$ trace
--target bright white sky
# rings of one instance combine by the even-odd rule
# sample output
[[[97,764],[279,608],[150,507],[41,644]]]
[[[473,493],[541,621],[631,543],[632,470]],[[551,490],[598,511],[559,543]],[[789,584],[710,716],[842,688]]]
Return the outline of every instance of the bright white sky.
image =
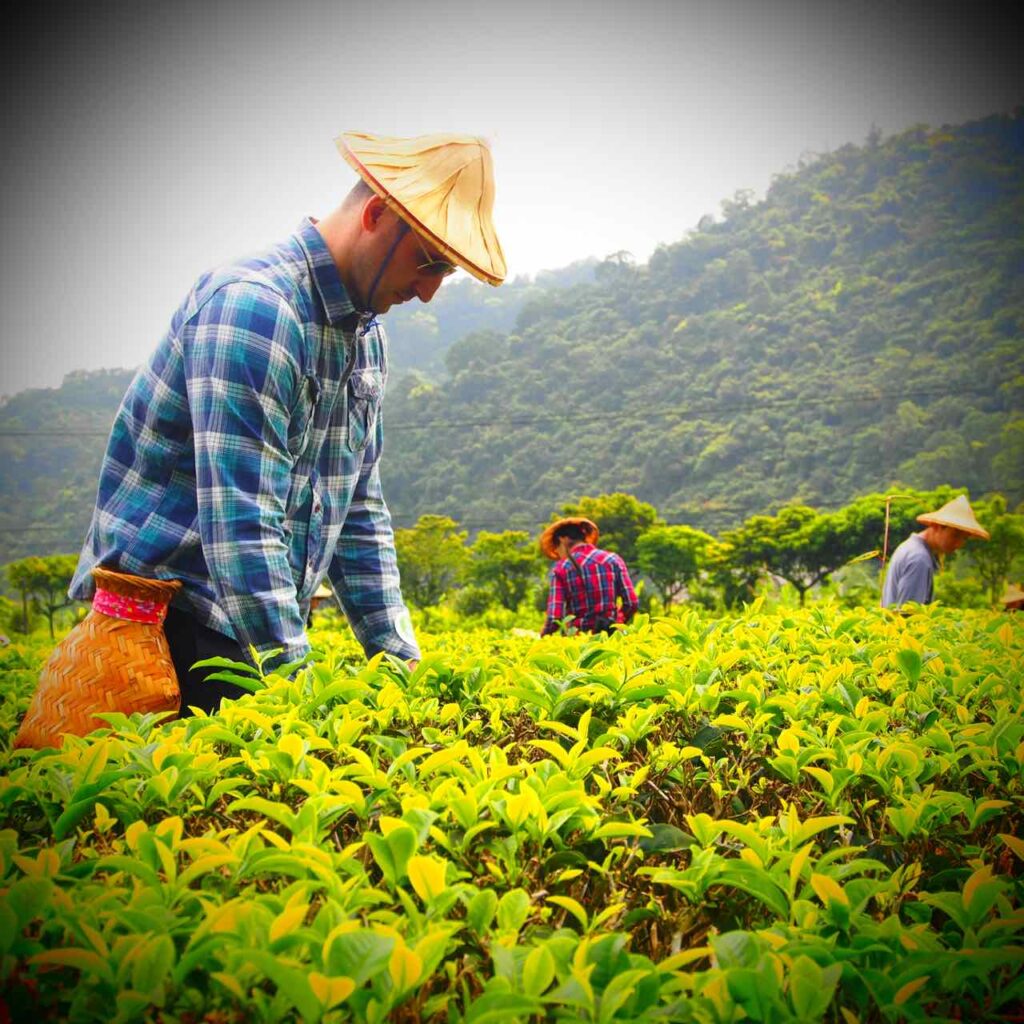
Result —
[[[939,126],[1011,109],[1024,98],[1008,26],[996,20],[997,4],[898,3],[845,0],[520,0],[510,3],[391,0],[314,2],[116,0],[64,8],[58,19],[44,4],[3,43],[2,290],[0,297],[0,395],[58,383],[69,370],[137,365],[145,359],[198,272],[278,240],[306,214],[323,215],[356,180],[332,143],[342,128],[405,136],[451,129],[485,135],[493,144],[497,179],[496,221],[512,277],[626,249],[643,262],[660,243],[672,243],[741,188],[762,196],[774,175],[794,168],[802,156],[862,142],[874,124],[887,135],[919,122]]]

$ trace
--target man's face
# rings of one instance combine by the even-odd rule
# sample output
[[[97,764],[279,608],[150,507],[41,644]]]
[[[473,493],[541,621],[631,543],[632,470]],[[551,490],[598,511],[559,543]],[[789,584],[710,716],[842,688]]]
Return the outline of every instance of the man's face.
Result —
[[[963,546],[967,539],[967,534],[959,530],[949,526],[939,526],[935,528],[937,532],[935,537],[938,550],[945,554],[950,554],[956,551]]]
[[[365,275],[370,286],[382,263],[387,262],[370,299],[372,311],[379,314],[385,313],[393,306],[416,298],[425,303],[429,303],[440,287],[444,277],[443,267],[448,266],[442,257],[423,242],[415,232],[404,227],[400,219],[390,211],[385,211],[378,223],[375,232],[376,238],[367,263]],[[387,254],[399,233],[404,233],[388,259]]]

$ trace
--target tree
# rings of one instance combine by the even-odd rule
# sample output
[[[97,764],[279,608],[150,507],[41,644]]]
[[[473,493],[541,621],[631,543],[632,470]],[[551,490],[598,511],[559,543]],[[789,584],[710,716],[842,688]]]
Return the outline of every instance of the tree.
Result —
[[[19,619],[19,632],[30,632],[29,599],[34,598],[39,607],[47,617],[51,639],[55,639],[54,616],[56,612],[70,604],[67,592],[77,564],[78,556],[69,555],[33,556],[10,563],[4,569],[10,585],[21,595],[22,610]]]
[[[737,555],[731,543],[715,540],[707,550],[705,558],[708,582],[721,590],[723,602],[727,608],[734,608],[745,602],[753,601],[756,596],[756,588],[759,581],[766,573],[764,566],[759,564],[745,564]]]
[[[618,553],[629,566],[637,560],[637,541],[641,533],[656,525],[663,525],[654,506],[640,501],[631,494],[616,492],[595,497],[581,497],[577,503],[562,505],[561,516],[581,516],[592,520],[600,530],[600,546]]]
[[[979,577],[989,594],[993,604],[998,600],[1016,559],[1024,553],[1024,515],[1018,515],[1007,512],[1006,499],[1001,495],[996,495],[987,501],[978,503],[976,510],[977,517],[990,534],[990,541],[973,540],[967,550]]]
[[[516,610],[541,572],[541,559],[534,541],[527,532],[508,530],[500,533],[481,531],[470,548],[467,575],[472,582],[491,594],[505,609]]]
[[[714,537],[686,525],[663,525],[653,527],[641,533],[636,542],[637,557],[636,562],[637,568],[649,578],[657,590],[665,606],[674,603],[697,578],[706,561],[707,554],[714,542]]]
[[[458,530],[458,524],[449,517],[436,515],[422,515],[413,528],[395,530],[395,543],[404,594],[419,607],[424,608],[437,604],[462,578],[468,557],[465,545],[467,532]]]
[[[762,566],[772,573],[788,581],[796,588],[802,606],[809,588],[826,580],[831,573],[850,560],[849,535],[843,530],[843,517],[830,513],[820,513],[806,506],[790,506],[781,509],[776,516],[760,515],[751,517],[739,529],[725,533],[722,538],[731,546],[734,568],[749,568]]]

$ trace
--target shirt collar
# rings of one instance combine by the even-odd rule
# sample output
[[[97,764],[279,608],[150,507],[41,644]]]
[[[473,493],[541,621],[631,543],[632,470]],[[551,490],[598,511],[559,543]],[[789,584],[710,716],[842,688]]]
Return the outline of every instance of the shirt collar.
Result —
[[[333,326],[342,326],[346,323],[351,324],[352,318],[358,315],[356,310],[343,285],[336,265],[312,218],[306,217],[300,224],[297,233],[298,240],[305,252],[315,286],[328,321]]]
[[[594,550],[595,546],[586,542],[579,542],[570,549],[570,556],[562,561],[570,561],[574,558],[580,558],[584,557]]]

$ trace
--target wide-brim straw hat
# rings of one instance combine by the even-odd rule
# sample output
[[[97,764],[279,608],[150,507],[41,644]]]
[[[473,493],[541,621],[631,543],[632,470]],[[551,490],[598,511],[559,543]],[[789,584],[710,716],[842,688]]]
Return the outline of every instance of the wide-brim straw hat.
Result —
[[[434,134],[402,139],[348,130],[335,139],[341,155],[398,216],[450,260],[480,280],[495,286],[503,282],[508,270],[492,219],[495,190],[492,158],[487,142],[475,136],[459,134]]]
[[[917,515],[917,521],[929,525],[938,525],[949,526],[969,535],[988,540],[990,535],[978,522],[965,495],[960,495],[937,510]]]
[[[1024,601],[1024,590],[1019,585],[1008,582],[1004,593],[1001,598],[1001,603],[1005,605],[1021,601]]]
[[[557,541],[555,539],[555,533],[564,527],[573,525],[582,527],[584,534],[584,542],[592,544],[596,544],[599,538],[599,531],[597,525],[589,519],[582,517],[567,517],[559,520],[549,525],[543,532],[540,539],[540,548],[544,555],[551,559],[555,559],[559,557]]]

